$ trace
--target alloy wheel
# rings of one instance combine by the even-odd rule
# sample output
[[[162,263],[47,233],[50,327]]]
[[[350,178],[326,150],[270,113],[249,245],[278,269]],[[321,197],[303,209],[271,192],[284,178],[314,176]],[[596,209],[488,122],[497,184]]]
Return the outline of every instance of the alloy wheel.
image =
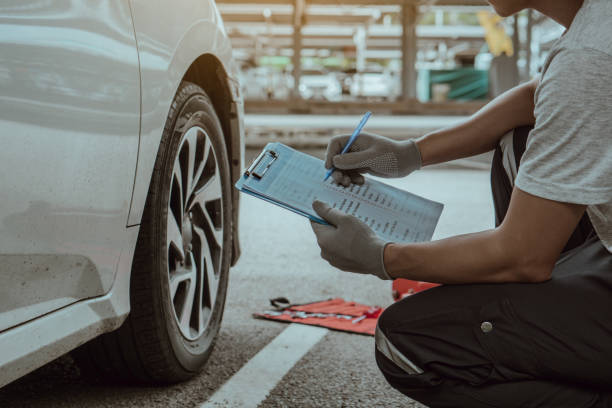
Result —
[[[218,161],[209,136],[201,127],[195,126],[184,132],[173,167],[167,218],[167,238],[169,291],[176,321],[182,335],[189,340],[196,340],[205,332],[213,312],[218,292],[224,236],[223,225],[222,184]]]

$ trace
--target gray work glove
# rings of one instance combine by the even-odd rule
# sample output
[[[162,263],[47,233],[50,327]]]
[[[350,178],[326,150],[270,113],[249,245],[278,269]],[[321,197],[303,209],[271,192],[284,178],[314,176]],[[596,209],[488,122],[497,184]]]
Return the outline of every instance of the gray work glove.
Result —
[[[421,168],[421,156],[417,145],[414,140],[396,141],[379,135],[361,132],[355,141],[345,154],[340,154],[351,135],[341,135],[333,137],[329,143],[327,149],[325,166],[329,169],[333,167],[338,169],[331,174],[335,182],[347,187],[352,183],[363,184],[364,179],[361,174],[366,173],[385,178],[406,176],[412,172]]]
[[[312,206],[316,213],[332,225],[324,225],[311,221],[311,225],[321,249],[321,256],[333,266],[342,270],[364,274],[372,274],[384,280],[392,280],[385,269],[383,259],[384,249],[387,243],[378,237],[367,225],[357,218],[343,213],[320,201],[315,201]]]

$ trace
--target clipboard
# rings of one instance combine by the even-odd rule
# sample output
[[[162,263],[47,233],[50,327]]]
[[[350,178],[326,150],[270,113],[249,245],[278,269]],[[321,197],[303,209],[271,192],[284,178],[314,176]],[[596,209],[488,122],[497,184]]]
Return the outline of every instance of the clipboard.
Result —
[[[299,209],[267,196],[252,188],[253,184],[263,179],[266,173],[272,166],[280,156],[284,149],[279,146],[283,146],[290,150],[289,147],[279,144],[268,144],[257,157],[249,167],[245,171],[242,177],[236,182],[235,187],[242,192],[256,197],[308,218],[320,224],[328,225],[330,224],[313,212],[311,213]],[[287,150],[285,153],[289,153]]]
[[[396,188],[366,176],[363,186],[353,185],[347,188],[338,185],[331,179],[324,181],[326,170],[322,160],[295,150],[281,143],[274,142],[267,145],[234,185],[240,191],[301,215],[317,223],[329,225],[324,219],[320,218],[312,208],[312,202],[320,200],[341,211],[359,218],[383,238],[395,242],[418,242],[430,240],[436,227],[443,208],[442,204]]]

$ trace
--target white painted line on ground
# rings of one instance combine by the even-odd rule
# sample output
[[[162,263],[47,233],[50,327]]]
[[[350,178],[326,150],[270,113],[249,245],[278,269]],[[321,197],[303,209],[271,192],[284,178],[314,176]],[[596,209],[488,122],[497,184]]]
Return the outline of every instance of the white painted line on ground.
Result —
[[[323,328],[298,324],[291,324],[272,341],[260,351],[236,373],[201,406],[201,408],[228,407],[254,408],[266,398],[270,392],[293,366],[316,344],[324,337],[328,330]]]

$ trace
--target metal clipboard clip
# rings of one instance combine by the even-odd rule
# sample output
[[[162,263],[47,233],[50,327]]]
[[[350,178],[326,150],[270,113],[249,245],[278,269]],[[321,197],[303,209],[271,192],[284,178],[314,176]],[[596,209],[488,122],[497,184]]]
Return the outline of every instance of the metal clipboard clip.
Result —
[[[272,150],[264,150],[256,159],[251,165],[245,172],[245,176],[252,176],[261,179],[265,174],[272,164],[279,156],[279,154]]]

